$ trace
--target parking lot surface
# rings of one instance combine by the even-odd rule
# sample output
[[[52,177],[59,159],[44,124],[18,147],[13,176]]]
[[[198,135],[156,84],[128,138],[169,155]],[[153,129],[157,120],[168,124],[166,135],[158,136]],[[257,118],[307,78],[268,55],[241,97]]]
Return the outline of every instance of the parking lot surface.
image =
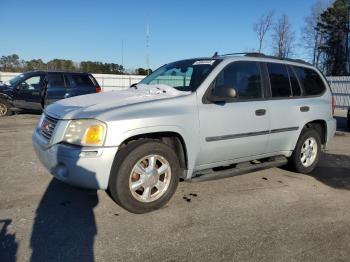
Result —
[[[339,129],[327,152],[323,155],[318,168],[310,175],[303,175],[279,168],[275,168],[217,181],[197,183],[181,182],[172,200],[163,208],[149,214],[139,215],[131,214],[117,206],[103,190],[97,192],[75,188],[53,179],[37,160],[31,145],[31,135],[39,116],[26,114],[13,116],[0,119],[0,261],[189,261],[349,261],[350,257],[350,134],[345,128],[345,111],[337,111]]]

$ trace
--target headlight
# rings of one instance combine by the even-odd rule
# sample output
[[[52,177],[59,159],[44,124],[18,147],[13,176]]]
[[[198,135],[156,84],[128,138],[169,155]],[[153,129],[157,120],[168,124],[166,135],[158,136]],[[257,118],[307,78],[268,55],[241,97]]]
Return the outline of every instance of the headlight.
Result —
[[[102,146],[104,143],[107,129],[106,124],[100,121],[91,119],[92,120],[86,119],[80,120],[72,120],[69,124],[65,132],[63,140],[65,142],[72,144],[84,146]]]

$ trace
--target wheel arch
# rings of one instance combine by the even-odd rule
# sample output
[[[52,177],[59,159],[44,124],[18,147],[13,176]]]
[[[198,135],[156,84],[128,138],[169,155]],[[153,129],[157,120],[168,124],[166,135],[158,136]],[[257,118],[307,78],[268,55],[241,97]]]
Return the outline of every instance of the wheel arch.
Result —
[[[321,142],[322,145],[325,145],[327,141],[327,124],[325,120],[319,119],[318,120],[314,120],[309,122],[304,125],[303,130],[306,129],[310,128],[314,128],[320,134]]]
[[[156,132],[152,132],[139,134],[131,136],[127,138],[122,141],[119,147],[120,149],[122,148],[128,144],[141,139],[150,139],[162,141],[164,143],[173,148],[179,158],[181,168],[184,170],[188,169],[188,154],[187,147],[185,141],[185,140],[181,134],[177,132],[171,131],[160,131]]]
[[[6,94],[2,93],[0,93],[0,99],[6,100],[8,103],[10,99],[11,101],[11,97]]]

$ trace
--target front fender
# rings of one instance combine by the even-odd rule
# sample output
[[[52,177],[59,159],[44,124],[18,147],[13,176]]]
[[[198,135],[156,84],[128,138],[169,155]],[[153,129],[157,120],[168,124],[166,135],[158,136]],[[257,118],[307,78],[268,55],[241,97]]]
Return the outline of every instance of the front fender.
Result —
[[[1,93],[0,91],[0,99],[5,99],[9,101],[10,103],[12,101],[12,97],[11,97],[8,95],[4,93]]]
[[[199,151],[200,150],[199,145],[198,136],[194,130],[191,130],[192,132],[187,131],[180,127],[167,125],[165,126],[153,126],[131,129],[117,135],[113,130],[108,130],[108,133],[105,145],[108,146],[118,146],[127,140],[133,137],[140,136],[145,136],[150,134],[170,132],[178,134],[183,140],[185,144],[185,148],[187,156],[188,164],[188,169],[193,170],[196,162]]]

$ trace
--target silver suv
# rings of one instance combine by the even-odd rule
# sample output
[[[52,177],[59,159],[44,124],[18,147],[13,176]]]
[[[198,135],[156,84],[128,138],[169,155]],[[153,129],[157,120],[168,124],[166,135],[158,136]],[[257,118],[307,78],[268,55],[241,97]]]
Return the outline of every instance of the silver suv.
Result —
[[[299,60],[283,60],[259,54],[247,53],[184,60],[164,65],[139,83],[126,90],[89,95],[62,100],[47,107],[40,120],[33,136],[33,145],[41,162],[59,180],[81,187],[106,190],[119,205],[133,213],[144,213],[157,209],[166,204],[175,192],[179,180],[203,181],[227,177],[263,168],[289,164],[299,173],[311,173],[317,165],[321,151],[335,134],[336,122],[333,116],[334,105],[330,88],[322,74],[312,66]]]

